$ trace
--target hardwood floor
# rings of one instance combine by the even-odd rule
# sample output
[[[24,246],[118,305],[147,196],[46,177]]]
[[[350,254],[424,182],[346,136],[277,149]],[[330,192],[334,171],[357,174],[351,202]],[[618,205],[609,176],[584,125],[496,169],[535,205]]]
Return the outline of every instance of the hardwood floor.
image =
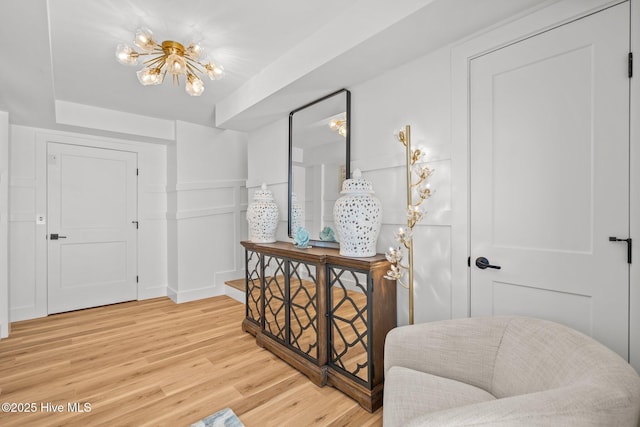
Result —
[[[15,403],[14,409],[35,409],[33,413],[0,413],[0,426],[186,426],[225,407],[231,407],[246,426],[381,426],[382,409],[371,414],[358,406],[356,402],[332,387],[317,387],[304,376],[269,352],[256,346],[254,337],[241,331],[241,323],[244,317],[244,305],[226,296],[222,296],[178,305],[166,298],[126,303],[54,315],[45,318],[12,323],[10,337],[0,341],[0,402]]]

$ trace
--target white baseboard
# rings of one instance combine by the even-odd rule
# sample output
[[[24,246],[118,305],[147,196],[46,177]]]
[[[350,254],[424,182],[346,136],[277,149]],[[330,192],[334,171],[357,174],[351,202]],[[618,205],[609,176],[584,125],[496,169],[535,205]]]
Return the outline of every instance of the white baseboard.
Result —
[[[187,290],[181,291],[177,291],[167,286],[167,296],[171,299],[176,303],[181,303],[193,301],[217,296],[224,295],[225,293],[221,286],[213,286],[196,289]]]
[[[172,288],[169,286],[167,286],[167,295],[170,299],[176,303],[178,303],[177,299],[178,299],[177,295],[177,291],[176,291]]]
[[[237,301],[242,303],[245,304],[245,293],[237,289],[227,285],[225,285],[225,294],[230,297]]]
[[[46,311],[46,306],[45,304],[44,309],[33,306],[29,306],[10,309],[10,322],[14,322],[44,317],[48,315]]]
[[[147,288],[143,289],[139,289],[138,294],[138,300],[143,300],[150,299],[167,296],[168,292],[168,286],[160,286],[162,287]]]

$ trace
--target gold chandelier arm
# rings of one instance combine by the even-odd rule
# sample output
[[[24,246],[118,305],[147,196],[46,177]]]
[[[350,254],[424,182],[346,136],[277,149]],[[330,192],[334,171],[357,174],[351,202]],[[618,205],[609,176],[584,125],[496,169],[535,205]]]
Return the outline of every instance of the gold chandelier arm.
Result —
[[[204,65],[199,62],[194,60],[187,57],[185,57],[186,61],[187,69],[193,74],[199,73],[200,74],[205,74],[205,71],[199,68],[198,67],[197,65],[203,66]]]
[[[160,56],[158,57],[152,58],[142,63],[146,66],[150,68],[160,68],[164,65],[166,61],[166,57],[164,56]]]
[[[149,51],[146,51],[136,52],[139,56],[143,56],[157,55],[164,56],[164,52],[159,45],[156,45],[153,50]]]

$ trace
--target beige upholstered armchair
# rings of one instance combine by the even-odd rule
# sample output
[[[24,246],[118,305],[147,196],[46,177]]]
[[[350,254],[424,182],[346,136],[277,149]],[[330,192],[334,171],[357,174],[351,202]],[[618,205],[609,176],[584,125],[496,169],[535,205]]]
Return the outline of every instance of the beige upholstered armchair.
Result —
[[[387,335],[385,346],[385,376],[383,418],[385,427],[409,426],[638,426],[640,412],[640,379],[634,369],[619,356],[593,339],[560,324],[538,319],[519,317],[490,317],[451,320],[400,327],[393,330]]]

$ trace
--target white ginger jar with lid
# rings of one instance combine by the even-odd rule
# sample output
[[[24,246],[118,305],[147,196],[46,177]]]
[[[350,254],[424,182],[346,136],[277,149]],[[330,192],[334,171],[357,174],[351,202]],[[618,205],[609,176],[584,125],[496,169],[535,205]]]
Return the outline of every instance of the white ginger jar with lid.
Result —
[[[376,244],[380,232],[382,219],[382,208],[381,203],[374,193],[371,183],[362,178],[361,170],[357,169],[353,172],[352,179],[344,180],[341,192],[342,196],[337,200],[334,206],[334,219],[338,240],[340,244],[340,255],[352,257],[368,257],[376,255]]]
[[[296,193],[292,192],[291,197],[291,234],[295,235],[298,229],[298,228],[302,227],[303,223],[302,219],[303,215],[303,211],[302,208],[298,202]]]
[[[249,227],[249,241],[256,243],[271,243],[276,242],[275,235],[279,218],[279,209],[275,202],[271,191],[267,189],[267,185],[263,183],[260,190],[256,190],[254,194],[253,201],[248,207],[246,216]]]

